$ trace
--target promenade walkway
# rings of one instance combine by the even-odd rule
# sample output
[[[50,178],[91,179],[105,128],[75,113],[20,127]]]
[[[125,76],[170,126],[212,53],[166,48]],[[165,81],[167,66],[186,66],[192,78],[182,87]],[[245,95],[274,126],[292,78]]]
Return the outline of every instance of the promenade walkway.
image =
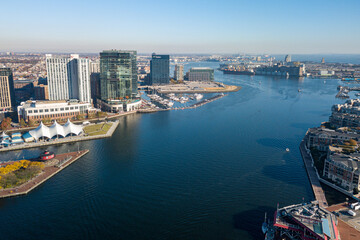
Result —
[[[69,165],[77,160],[89,152],[89,150],[82,150],[84,151],[75,152],[60,154],[55,157],[60,164],[45,167],[42,172],[37,176],[29,181],[15,188],[8,189],[4,189],[0,190],[0,199],[3,198],[11,197],[15,196],[24,195],[28,193],[46,181]]]
[[[321,207],[328,207],[328,204],[323,190],[321,186],[319,181],[317,172],[314,166],[313,165],[313,161],[305,146],[305,142],[304,139],[303,139],[300,145],[300,150],[306,169],[315,197]]]

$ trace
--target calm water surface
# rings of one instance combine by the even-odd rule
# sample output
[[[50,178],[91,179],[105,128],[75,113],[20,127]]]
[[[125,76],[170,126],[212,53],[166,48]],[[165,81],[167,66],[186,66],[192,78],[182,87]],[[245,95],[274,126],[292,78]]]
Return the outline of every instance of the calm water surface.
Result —
[[[281,206],[301,202],[303,197],[306,201],[314,199],[298,148],[300,142],[308,127],[317,126],[329,117],[331,105],[342,101],[334,98],[339,80],[324,80],[308,79],[303,80],[227,75],[217,71],[215,75],[218,81],[243,86],[240,91],[196,109],[127,116],[120,119],[120,125],[112,138],[53,147],[49,148],[59,153],[81,149],[90,149],[90,153],[61,172],[27,196],[0,200],[0,225],[1,239],[262,239],[261,225],[265,211],[272,213],[278,202]],[[0,154],[1,160],[37,156],[44,148]],[[208,66],[216,68],[218,63],[193,63],[185,65],[185,69],[194,66]]]

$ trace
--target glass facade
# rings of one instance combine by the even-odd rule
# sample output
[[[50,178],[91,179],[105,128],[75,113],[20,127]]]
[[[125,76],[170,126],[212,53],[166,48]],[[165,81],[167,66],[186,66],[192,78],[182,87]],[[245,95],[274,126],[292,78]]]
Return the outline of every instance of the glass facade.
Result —
[[[150,64],[150,81],[151,85],[169,84],[169,55],[160,55],[152,54],[152,58]]]
[[[100,72],[101,98],[103,101],[118,100],[134,98],[138,95],[137,74],[137,59],[136,61],[137,51],[108,50],[100,53]]]

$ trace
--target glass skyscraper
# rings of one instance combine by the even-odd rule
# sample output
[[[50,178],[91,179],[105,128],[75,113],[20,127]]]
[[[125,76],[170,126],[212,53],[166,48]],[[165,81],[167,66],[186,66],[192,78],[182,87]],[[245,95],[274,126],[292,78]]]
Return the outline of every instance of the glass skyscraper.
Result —
[[[152,58],[150,64],[150,81],[151,85],[153,85],[168,84],[170,79],[169,78],[169,55],[160,55],[152,54]]]
[[[106,50],[100,53],[100,70],[101,100],[106,102],[110,102],[114,100],[132,99],[137,97],[138,93],[137,74],[137,58],[136,60],[137,52],[135,51],[111,50]]]

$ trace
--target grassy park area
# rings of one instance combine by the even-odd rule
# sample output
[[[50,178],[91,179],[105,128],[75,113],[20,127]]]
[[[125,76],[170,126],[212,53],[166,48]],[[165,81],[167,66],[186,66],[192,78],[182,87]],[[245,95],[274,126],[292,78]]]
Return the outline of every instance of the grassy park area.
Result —
[[[98,123],[100,124],[88,125],[90,126],[85,126],[83,130],[84,130],[85,134],[87,134],[89,136],[93,136],[106,134],[111,127],[112,125],[112,123]]]

